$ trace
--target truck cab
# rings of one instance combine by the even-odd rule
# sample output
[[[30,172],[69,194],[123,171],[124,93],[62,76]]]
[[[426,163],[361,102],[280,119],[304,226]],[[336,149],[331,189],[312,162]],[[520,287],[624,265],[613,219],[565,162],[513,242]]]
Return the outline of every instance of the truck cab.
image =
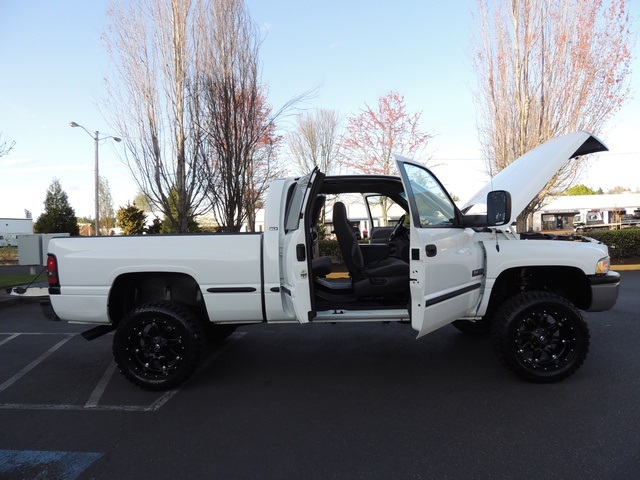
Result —
[[[525,275],[537,277],[535,282],[552,282],[554,276],[575,276],[578,269],[595,272],[597,262],[605,257],[601,247],[581,250],[591,261],[576,257],[561,265],[559,259],[523,256],[523,248],[538,250],[552,248],[553,256],[570,244],[558,242],[525,245],[517,241],[521,237],[509,229],[513,215],[512,204],[519,210],[523,209],[557,169],[569,158],[606,148],[590,134],[581,133],[549,142],[527,154],[498,175],[460,210],[437,178],[424,165],[396,155],[399,176],[348,176],[326,177],[317,171],[299,180],[287,204],[286,217],[289,221],[282,232],[282,253],[284,302],[301,323],[324,321],[406,320],[411,322],[419,337],[453,321],[481,322],[487,313],[495,308],[500,296],[508,297],[523,287],[524,280],[515,281],[514,277]],[[394,227],[372,227],[369,243],[361,243],[349,232],[351,223],[344,213],[344,204],[336,197],[362,195],[367,206],[370,225],[377,225],[372,211],[393,208],[403,213]],[[330,262],[318,256],[313,233],[318,229],[317,202],[332,205],[334,230],[349,273],[349,278],[331,278]],[[571,301],[585,309],[610,309],[611,300],[600,302],[592,295],[590,285],[570,290]],[[546,160],[544,168],[540,168],[541,158]],[[512,200],[511,191],[517,192],[517,198]],[[491,186],[505,187],[491,191]]]

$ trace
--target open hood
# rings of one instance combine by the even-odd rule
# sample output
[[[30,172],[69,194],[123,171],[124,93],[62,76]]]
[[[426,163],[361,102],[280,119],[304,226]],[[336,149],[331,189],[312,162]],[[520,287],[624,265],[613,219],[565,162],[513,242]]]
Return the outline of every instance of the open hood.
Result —
[[[493,190],[507,190],[511,196],[512,222],[519,215],[568,160],[582,155],[609,150],[602,142],[590,133],[581,131],[560,136],[548,141],[523,155],[500,172],[464,204],[462,211],[466,213],[475,205],[486,205],[487,194]]]

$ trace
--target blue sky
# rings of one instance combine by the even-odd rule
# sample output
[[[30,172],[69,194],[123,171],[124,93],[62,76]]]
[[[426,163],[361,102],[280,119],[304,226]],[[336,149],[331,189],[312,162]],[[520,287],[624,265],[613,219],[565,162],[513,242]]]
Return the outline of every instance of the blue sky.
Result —
[[[486,182],[478,144],[472,90],[475,85],[469,57],[473,32],[472,10],[476,0],[437,1],[433,0],[364,1],[346,0],[246,0],[254,21],[261,26],[265,35],[261,50],[262,80],[269,86],[269,98],[275,110],[297,95],[319,86],[316,96],[306,101],[303,108],[334,108],[345,118],[394,89],[404,95],[409,111],[422,112],[421,127],[435,135],[429,147],[436,173],[449,189],[464,200]],[[35,219],[42,211],[46,190],[54,177],[58,177],[78,216],[93,216],[93,176],[94,142],[83,130],[68,125],[72,120],[92,131],[116,135],[97,106],[105,93],[103,80],[110,67],[100,39],[106,20],[107,0],[16,1],[0,0],[0,50],[3,54],[0,81],[0,131],[4,137],[17,141],[13,152],[0,159],[0,217],[23,218],[25,209],[32,211]],[[584,183],[593,187],[611,188],[618,185],[640,188],[640,148],[634,141],[640,131],[640,97],[629,102],[601,136],[612,152],[594,159]],[[135,197],[137,190],[126,167],[118,160],[117,151],[122,146],[108,139],[100,144],[100,173],[109,181],[116,209]],[[640,86],[640,61],[634,60],[634,84]],[[640,2],[631,1],[634,17],[640,17]]]

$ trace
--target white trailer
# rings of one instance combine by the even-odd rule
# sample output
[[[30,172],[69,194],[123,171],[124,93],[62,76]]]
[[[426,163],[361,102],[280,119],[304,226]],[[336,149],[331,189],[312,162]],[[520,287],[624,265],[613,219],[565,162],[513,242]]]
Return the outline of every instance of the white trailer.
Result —
[[[635,228],[640,226],[640,209],[628,208],[621,210],[621,216],[612,221],[611,212],[609,211],[590,210],[586,212],[575,215],[573,224],[574,230],[578,233],[583,233],[598,229],[605,229],[609,230],[614,229]]]
[[[33,223],[32,219],[0,218],[0,247],[7,246],[17,246],[17,235],[33,234]]]

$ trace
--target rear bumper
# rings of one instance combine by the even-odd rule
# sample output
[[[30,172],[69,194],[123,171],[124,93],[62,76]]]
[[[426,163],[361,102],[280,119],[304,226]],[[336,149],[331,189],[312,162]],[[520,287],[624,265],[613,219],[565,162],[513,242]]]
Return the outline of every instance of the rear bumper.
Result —
[[[615,305],[618,296],[620,277],[620,273],[613,271],[611,271],[604,275],[596,275],[588,277],[591,287],[591,294],[592,299],[591,304],[586,310],[591,312],[595,312],[609,310]]]

